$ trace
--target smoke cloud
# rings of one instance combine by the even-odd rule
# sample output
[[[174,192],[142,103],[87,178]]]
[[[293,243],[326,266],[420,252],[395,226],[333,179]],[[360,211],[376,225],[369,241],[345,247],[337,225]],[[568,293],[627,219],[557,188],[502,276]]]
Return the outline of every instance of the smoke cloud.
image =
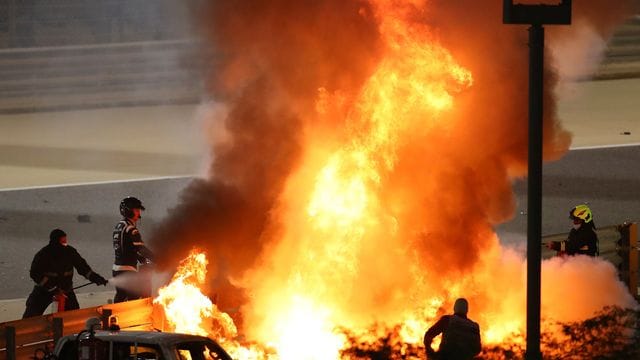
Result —
[[[250,2],[217,1],[208,8],[204,20],[215,50],[220,57],[212,60],[213,75],[210,81],[211,96],[226,107],[225,117],[212,119],[217,130],[223,129],[223,133],[214,134],[213,155],[209,180],[195,180],[184,192],[182,202],[152,237],[151,244],[158,249],[171,245],[172,252],[160,252],[160,266],[174,267],[193,246],[205,247],[215,259],[223,259],[228,276],[237,277],[252,266],[272,235],[266,231],[272,210],[286,180],[299,162],[304,121],[310,121],[318,87],[356,92],[368,76],[378,57],[379,41],[375,19],[370,16],[371,8],[366,2],[347,2],[338,0],[317,3],[258,1]],[[339,124],[326,124],[332,128]],[[340,36],[333,36],[341,29]]]
[[[561,81],[572,81],[589,79],[595,71],[603,58],[607,42],[620,20],[640,9],[631,1],[621,1],[613,3],[604,1],[589,1],[586,5],[575,3],[574,8],[574,18],[570,27],[559,26],[546,28],[549,35],[548,47],[554,58],[553,64],[556,68],[560,77]]]
[[[160,266],[171,268],[195,245],[208,251],[221,302],[250,303],[242,313],[251,324],[269,324],[274,309],[284,304],[279,289],[291,296],[303,294],[336,306],[335,315],[355,324],[403,318],[406,308],[420,307],[427,299],[438,300],[445,308],[457,295],[471,298],[473,312],[482,313],[481,325],[490,324],[497,311],[521,319],[524,307],[522,255],[501,248],[492,227],[511,218],[515,210],[511,179],[526,175],[528,59],[527,33],[524,27],[502,25],[502,3],[495,1],[324,1],[320,2],[268,1],[243,2],[218,0],[203,12],[203,21],[217,57],[211,59],[210,95],[226,109],[215,113],[210,178],[195,181],[182,193],[182,200],[152,237],[151,245],[158,250]],[[543,276],[552,286],[544,288],[549,314],[568,320],[583,317],[605,304],[634,304],[617,281],[613,267],[597,259],[574,259],[545,262]],[[572,137],[560,126],[553,91],[559,80],[552,54],[547,53],[545,78],[544,159],[557,160],[568,148]],[[613,9],[607,0],[574,2],[574,19],[605,38],[626,13],[625,1]],[[553,311],[567,292],[583,296],[597,288],[613,290],[566,316]],[[324,217],[320,183],[342,176],[327,197],[334,215]],[[549,42],[572,41],[584,33],[570,28],[549,31]],[[593,280],[582,284],[566,281],[577,273],[593,275]],[[426,73],[405,66],[407,60],[422,58],[435,60],[418,64]],[[378,115],[392,108],[390,126],[380,125]],[[367,215],[352,214],[353,205],[362,203]],[[250,292],[251,300],[239,295],[238,288]],[[413,95],[425,89],[433,99]],[[405,86],[403,80],[415,76],[417,80]],[[389,92],[374,90],[391,83]],[[250,334],[259,337],[260,328]]]

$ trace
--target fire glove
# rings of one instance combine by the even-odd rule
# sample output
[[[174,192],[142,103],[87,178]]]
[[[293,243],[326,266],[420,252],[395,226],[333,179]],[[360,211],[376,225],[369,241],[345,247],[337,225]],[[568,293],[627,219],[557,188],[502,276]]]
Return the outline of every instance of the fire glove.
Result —
[[[555,250],[560,250],[560,242],[552,241],[545,244],[548,249]]]
[[[54,292],[58,287],[55,285],[49,283],[51,282],[50,279],[48,277],[44,276],[40,282],[36,285],[50,293]]]
[[[90,276],[89,280],[94,283],[98,285],[106,286],[108,282],[107,280],[100,275],[96,273],[92,273]]]

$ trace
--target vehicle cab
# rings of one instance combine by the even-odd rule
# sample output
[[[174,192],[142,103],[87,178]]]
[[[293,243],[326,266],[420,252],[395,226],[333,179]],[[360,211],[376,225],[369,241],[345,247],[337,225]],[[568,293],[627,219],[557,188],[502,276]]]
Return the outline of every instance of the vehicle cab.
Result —
[[[231,358],[223,348],[213,340],[206,337],[183,334],[146,331],[95,331],[92,344],[99,344],[90,352],[86,352],[89,356],[85,357],[81,355],[81,359],[102,360],[139,360],[143,359],[168,360],[203,360],[216,359],[231,360]],[[79,347],[88,346],[83,342],[89,338],[88,332],[80,335],[80,337],[76,334],[63,337],[57,342],[54,352],[58,359],[78,359]]]

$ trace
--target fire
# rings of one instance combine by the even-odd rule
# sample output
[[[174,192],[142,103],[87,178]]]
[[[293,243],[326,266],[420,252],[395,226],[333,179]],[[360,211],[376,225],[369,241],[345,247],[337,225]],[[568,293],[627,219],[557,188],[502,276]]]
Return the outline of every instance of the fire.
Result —
[[[201,288],[205,284],[208,263],[205,253],[194,249],[189,256],[182,261],[169,284],[159,289],[158,295],[152,302],[162,306],[166,319],[170,326],[169,330],[174,332],[206,336],[210,335],[234,337],[237,335],[237,329],[228,314],[219,311],[209,298],[203,294]],[[216,334],[213,329],[213,321],[216,321],[220,329]]]
[[[271,344],[275,349],[280,359],[303,359],[307,358],[322,359],[338,359],[341,350],[345,344],[343,336],[335,332],[332,323],[328,321],[329,310],[316,307],[312,302],[301,296],[296,296],[292,299],[290,311],[284,313],[280,323],[275,325],[274,332],[275,343]]]
[[[211,335],[237,359],[359,359],[367,356],[349,353],[354,344],[373,344],[386,337],[402,344],[401,354],[416,358],[425,330],[443,314],[450,313],[455,297],[470,299],[470,317],[480,324],[484,345],[523,345],[525,322],[525,262],[522,253],[502,247],[493,227],[513,214],[514,202],[511,187],[512,174],[521,174],[526,161],[522,119],[526,118],[521,98],[509,80],[519,85],[514,69],[520,58],[505,60],[497,53],[495,66],[473,64],[487,54],[467,56],[464,63],[440,42],[436,29],[423,19],[434,2],[415,0],[369,0],[355,13],[373,23],[380,49],[374,65],[362,64],[368,73],[361,82],[338,79],[321,81],[289,67],[288,59],[297,59],[305,65],[319,63],[325,48],[314,42],[332,41],[331,36],[304,33],[305,27],[318,23],[295,20],[300,5],[281,2],[255,4],[256,8],[293,6],[292,15],[272,32],[271,17],[281,16],[278,10],[244,21],[222,21],[221,34],[230,31],[228,53],[254,54],[252,31],[274,37],[274,44],[292,42],[294,50],[278,49],[275,54],[257,44],[260,60],[233,58],[219,85],[223,90],[235,83],[242,84],[228,92],[232,105],[225,123],[230,135],[219,143],[222,154],[213,168],[222,174],[219,183],[235,185],[248,203],[262,203],[258,192],[278,195],[265,208],[267,222],[248,232],[226,228],[215,238],[231,263],[240,238],[261,249],[260,256],[248,265],[244,258],[228,280],[246,292],[248,300],[240,309],[243,319],[241,334],[255,346],[239,341],[234,323],[202,294],[207,264],[204,253],[195,252],[183,261],[172,281],[154,302],[163,306],[175,331]],[[543,265],[543,317],[561,321],[584,319],[605,305],[633,305],[633,300],[615,280],[615,270],[600,260],[569,259],[560,264],[554,260]],[[233,148],[236,139],[240,147],[261,143],[264,127],[246,129],[260,116],[270,117],[281,106],[300,122],[300,158],[291,169],[282,169],[279,156],[287,157],[292,148],[279,149],[280,137],[264,142],[282,151],[262,162],[247,162],[268,168],[267,177],[284,170],[282,187],[252,188],[254,169],[237,164],[250,150]],[[247,14],[240,2],[224,3],[239,17]],[[562,152],[562,141],[545,135],[556,152]],[[205,234],[188,231],[194,243],[204,243]],[[345,67],[353,70],[361,64],[340,64],[326,73]],[[245,215],[246,208],[241,205],[231,213]],[[256,100],[265,90],[274,98]],[[594,281],[580,281],[577,270]],[[551,135],[563,136],[562,130],[550,129]],[[596,293],[599,301],[582,301]],[[508,39],[519,46],[525,43],[514,37]],[[244,218],[229,222],[243,227]],[[550,323],[544,323],[545,330],[556,331]],[[321,63],[317,73],[326,74]],[[288,123],[275,123],[289,129]],[[456,2],[442,2],[455,7]]]
[[[438,44],[425,26],[410,26],[403,11],[396,3],[378,2],[380,29],[388,51],[345,113],[346,135],[334,141],[312,137],[308,139],[309,152],[300,172],[291,178],[283,196],[284,212],[281,219],[288,229],[273,252],[266,255],[271,272],[250,274],[248,287],[256,291],[256,299],[247,310],[251,323],[253,315],[261,320],[250,334],[265,342],[290,343],[288,335],[272,330],[283,327],[296,329],[296,333],[307,334],[323,332],[318,338],[333,339],[332,329],[343,326],[353,329],[368,325],[373,319],[362,315],[360,309],[374,309],[384,302],[397,309],[417,306],[421,310],[415,315],[392,310],[393,315],[406,320],[401,333],[412,343],[421,343],[427,319],[432,320],[442,301],[417,298],[423,290],[415,277],[421,274],[411,249],[402,244],[404,234],[397,230],[404,205],[389,198],[383,187],[393,173],[407,139],[416,139],[435,128],[446,130],[449,125],[441,115],[452,109],[455,95],[473,86],[473,77],[470,71],[459,65],[448,51]],[[320,87],[316,101],[317,116],[331,116],[340,112],[345,103],[343,95]],[[334,359],[338,356],[327,356],[313,352],[292,354],[278,351],[282,359]],[[298,322],[295,313],[305,313],[307,318],[322,319],[322,324],[315,321]],[[404,285],[415,288],[415,293],[398,288]],[[306,302],[293,301],[303,293]],[[389,316],[381,311],[378,321]],[[416,318],[425,314],[431,314],[430,318]]]
[[[188,257],[182,260],[169,284],[160,288],[157,296],[153,301],[154,306],[160,306],[168,326],[167,331],[203,336],[207,336],[216,340],[234,359],[251,360],[268,359],[268,353],[264,349],[249,345],[241,345],[237,339],[238,333],[235,323],[229,314],[220,310],[203,292],[206,279],[208,261],[205,252],[193,248]]]

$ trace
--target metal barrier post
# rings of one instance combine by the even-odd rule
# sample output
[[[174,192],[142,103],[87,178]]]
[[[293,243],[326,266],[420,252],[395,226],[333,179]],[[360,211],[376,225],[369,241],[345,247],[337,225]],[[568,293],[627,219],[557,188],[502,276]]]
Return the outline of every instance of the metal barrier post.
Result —
[[[638,283],[639,257],[638,250],[639,252],[638,243],[638,227],[637,223],[632,223],[629,227],[629,288],[632,295],[636,298],[639,296],[638,291]]]
[[[55,343],[57,343],[59,339],[63,336],[64,322],[63,318],[55,317],[54,317],[52,322],[53,330],[53,338]]]
[[[112,314],[112,309],[104,309],[103,307],[101,316],[102,328],[104,330],[108,330],[109,328],[109,319]]]
[[[16,331],[15,327],[11,326],[7,326],[5,329],[6,352],[6,360],[16,360]]]

